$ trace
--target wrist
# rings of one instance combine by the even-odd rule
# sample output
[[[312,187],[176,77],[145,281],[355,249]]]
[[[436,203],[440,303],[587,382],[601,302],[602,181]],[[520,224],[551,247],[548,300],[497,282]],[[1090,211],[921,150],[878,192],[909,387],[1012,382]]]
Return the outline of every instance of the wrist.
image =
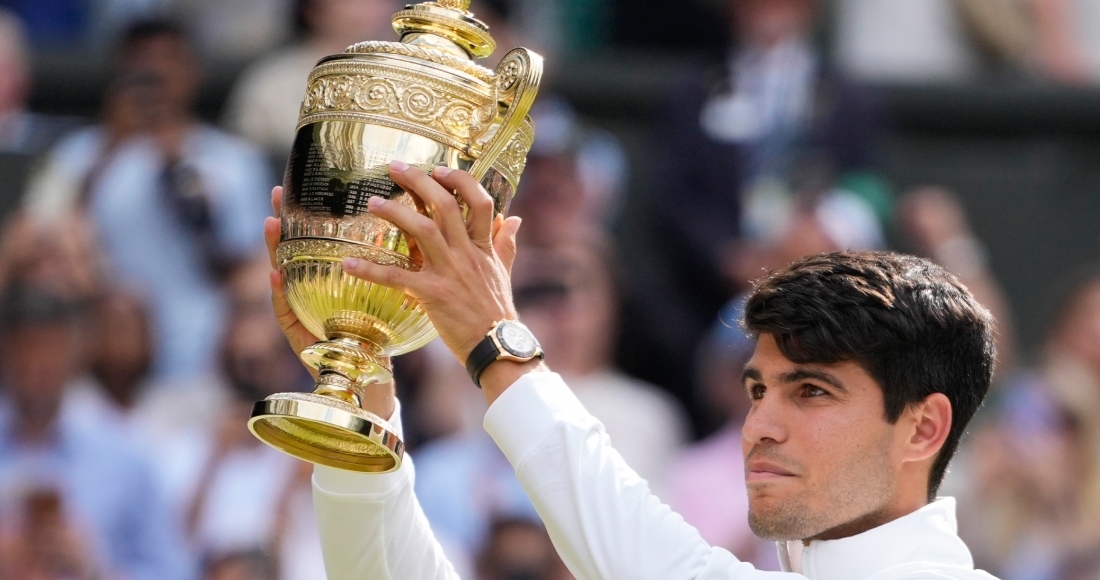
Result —
[[[534,359],[522,362],[518,362],[505,359],[501,359],[493,362],[483,371],[480,377],[481,387],[490,405],[505,391],[523,376],[535,372],[549,372],[549,369],[541,359]]]

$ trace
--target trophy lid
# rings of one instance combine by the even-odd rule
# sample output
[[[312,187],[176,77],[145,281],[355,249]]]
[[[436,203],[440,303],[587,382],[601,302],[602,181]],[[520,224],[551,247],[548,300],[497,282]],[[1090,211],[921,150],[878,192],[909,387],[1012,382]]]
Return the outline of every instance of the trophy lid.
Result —
[[[402,42],[429,46],[446,51],[465,58],[481,58],[491,55],[496,48],[496,43],[489,33],[489,27],[468,11],[469,0],[440,0],[433,2],[424,2],[407,6],[393,16],[393,27],[401,36]]]

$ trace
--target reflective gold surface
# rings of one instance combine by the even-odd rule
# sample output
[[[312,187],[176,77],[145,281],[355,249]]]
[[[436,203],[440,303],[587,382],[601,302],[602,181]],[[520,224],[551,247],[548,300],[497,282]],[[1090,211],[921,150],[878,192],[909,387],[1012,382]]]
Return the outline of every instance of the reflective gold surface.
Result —
[[[474,63],[472,58],[489,55],[495,46],[486,26],[466,10],[468,0],[447,0],[411,5],[394,16],[394,27],[402,36],[402,42],[361,41],[342,54],[323,58],[308,78],[295,144],[287,164],[281,217],[283,238],[276,254],[290,305],[307,329],[325,339],[300,353],[302,360],[320,371],[314,394],[281,393],[256,404],[248,426],[257,437],[276,448],[307,461],[355,471],[382,472],[398,468],[404,448],[389,424],[359,407],[368,386],[393,379],[385,359],[419,348],[437,335],[419,304],[401,291],[354,278],[342,271],[342,258],[355,257],[415,271],[420,263],[402,230],[366,211],[369,197],[380,196],[424,212],[421,203],[390,180],[387,166],[394,158],[429,171],[440,165],[471,171],[492,195],[498,213],[507,213],[534,137],[528,113],[541,80],[542,58],[526,49],[511,50],[494,72]]]

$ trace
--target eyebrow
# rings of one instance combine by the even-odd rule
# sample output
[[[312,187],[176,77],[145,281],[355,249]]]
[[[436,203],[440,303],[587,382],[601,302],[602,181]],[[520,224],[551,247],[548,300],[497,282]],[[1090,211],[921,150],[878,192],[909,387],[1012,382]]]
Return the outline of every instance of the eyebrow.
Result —
[[[831,374],[823,371],[812,369],[798,369],[796,370],[782,374],[779,378],[781,383],[793,383],[802,381],[808,379],[820,380],[841,391],[848,391],[841,381]],[[741,380],[743,385],[749,379],[764,382],[762,374],[758,369],[747,367],[742,372]]]

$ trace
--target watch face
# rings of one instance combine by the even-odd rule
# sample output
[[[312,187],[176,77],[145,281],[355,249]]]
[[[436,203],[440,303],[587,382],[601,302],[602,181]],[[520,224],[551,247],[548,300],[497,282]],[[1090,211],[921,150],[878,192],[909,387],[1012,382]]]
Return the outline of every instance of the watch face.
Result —
[[[524,325],[514,322],[504,322],[497,326],[497,337],[501,345],[514,356],[521,358],[528,358],[534,356],[538,347],[537,341],[533,335]]]

